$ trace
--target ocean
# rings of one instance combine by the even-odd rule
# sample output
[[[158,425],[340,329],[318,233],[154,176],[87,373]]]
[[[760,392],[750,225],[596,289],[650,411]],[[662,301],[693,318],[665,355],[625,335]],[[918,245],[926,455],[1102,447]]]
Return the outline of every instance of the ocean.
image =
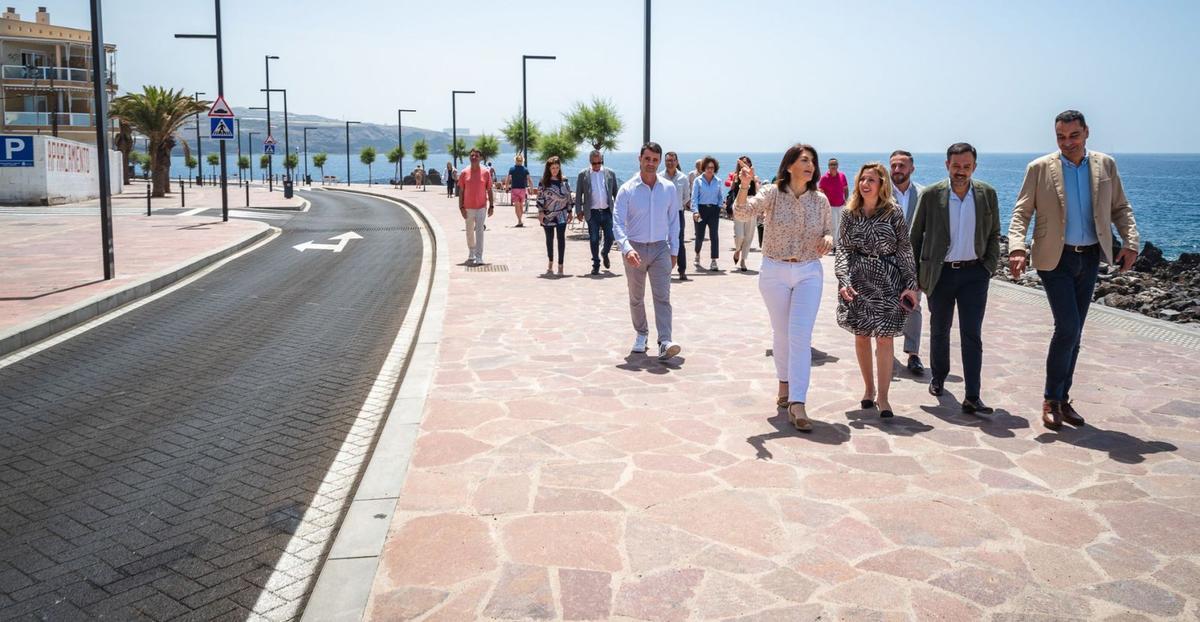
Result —
[[[1182,252],[1200,252],[1200,154],[1114,154],[1127,195],[1133,207],[1142,241],[1149,241],[1160,247],[1168,258],[1176,258]],[[981,153],[975,177],[994,186],[1001,202],[1001,228],[1006,231],[1027,163],[1042,154],[997,154]],[[916,169],[913,178],[918,184],[927,185],[945,177],[944,153],[914,153]],[[875,161],[887,162],[888,153],[861,153],[821,152],[822,172],[829,157],[838,157],[842,171],[851,179],[863,162]],[[606,166],[614,170],[619,179],[628,179],[637,172],[637,152],[611,152],[606,154]],[[747,153],[761,178],[770,179],[776,172],[783,153]],[[346,155],[330,153],[324,171],[344,181],[346,173]],[[381,156],[373,166],[371,177],[377,182],[385,183],[394,176],[394,167]],[[369,170],[352,153],[351,176],[353,182],[366,182]],[[720,175],[730,172],[739,153],[712,153],[721,163]],[[503,175],[513,161],[513,154],[502,154],[493,161],[499,175]],[[697,152],[680,152],[680,159],[686,170],[706,154]],[[581,150],[579,157],[564,168],[573,175],[585,166],[587,151]],[[444,154],[438,154],[425,163],[427,168],[443,170],[448,157]],[[173,159],[172,177],[187,175],[179,156]],[[411,172],[418,163],[406,158],[403,164],[405,172]],[[310,173],[314,179],[319,179],[319,172],[309,161]],[[540,162],[530,167],[536,177],[541,175]],[[281,173],[281,155],[276,157],[276,172]],[[297,177],[304,175],[302,164],[297,171]],[[236,170],[231,168],[231,175],[236,176]],[[262,172],[255,169],[256,177]]]

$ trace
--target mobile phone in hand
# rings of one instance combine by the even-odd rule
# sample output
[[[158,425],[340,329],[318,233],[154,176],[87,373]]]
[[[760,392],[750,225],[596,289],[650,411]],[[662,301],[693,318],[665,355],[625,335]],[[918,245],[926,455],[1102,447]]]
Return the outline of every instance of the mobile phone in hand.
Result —
[[[915,308],[915,306],[911,299],[907,297],[901,297],[900,302],[900,306],[907,312],[912,312]]]

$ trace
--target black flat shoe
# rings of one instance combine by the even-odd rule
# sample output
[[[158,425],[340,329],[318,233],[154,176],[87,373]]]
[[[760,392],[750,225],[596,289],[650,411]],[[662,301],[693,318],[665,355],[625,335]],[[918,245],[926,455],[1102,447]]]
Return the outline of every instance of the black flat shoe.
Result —
[[[978,398],[965,398],[962,403],[962,412],[970,414],[990,414],[994,413],[994,408],[987,406]]]
[[[928,387],[928,390],[930,394],[936,397],[939,397],[943,395],[943,385],[935,381],[931,381]]]
[[[603,265],[605,269],[609,269],[611,267],[610,264],[610,259],[608,254],[606,253],[607,254],[603,254],[602,259]]]
[[[862,409],[870,409],[875,407],[875,401],[867,399],[863,399],[860,403]]]
[[[920,376],[924,374],[925,369],[918,355],[910,355],[907,362],[907,368],[913,375]]]
[[[883,418],[891,418],[895,415],[894,414],[891,410],[885,410],[887,409],[880,411],[880,417]]]

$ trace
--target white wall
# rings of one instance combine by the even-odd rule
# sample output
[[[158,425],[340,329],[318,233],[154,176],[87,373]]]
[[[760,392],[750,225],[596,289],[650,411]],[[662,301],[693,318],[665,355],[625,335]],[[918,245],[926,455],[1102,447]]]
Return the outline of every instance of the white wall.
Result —
[[[13,205],[55,205],[93,199],[99,196],[99,181],[96,146],[46,135],[32,136],[34,151],[34,167],[0,167],[0,204]],[[119,151],[109,151],[110,187],[112,194],[122,193],[122,157]]]

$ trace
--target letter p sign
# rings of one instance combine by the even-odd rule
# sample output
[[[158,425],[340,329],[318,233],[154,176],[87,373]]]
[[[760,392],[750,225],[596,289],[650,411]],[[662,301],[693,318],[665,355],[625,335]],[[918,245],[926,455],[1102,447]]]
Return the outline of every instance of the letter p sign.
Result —
[[[33,138],[29,136],[0,136],[0,167],[34,167]]]

